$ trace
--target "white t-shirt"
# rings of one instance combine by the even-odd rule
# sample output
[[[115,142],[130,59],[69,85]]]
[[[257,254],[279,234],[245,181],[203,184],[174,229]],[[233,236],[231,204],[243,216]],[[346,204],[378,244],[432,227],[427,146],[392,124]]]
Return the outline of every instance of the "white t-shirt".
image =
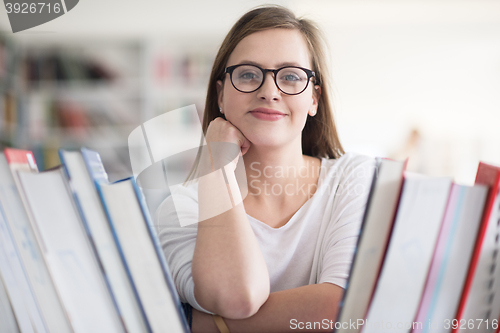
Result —
[[[329,282],[345,288],[375,168],[375,159],[362,155],[348,153],[337,159],[322,158],[317,191],[292,217],[286,224],[278,228],[273,228],[247,214],[248,219],[257,239],[269,271],[271,292],[289,289],[311,284]],[[181,204],[176,200],[176,212],[171,197],[166,198],[156,211],[155,220],[160,241],[181,300],[189,303],[198,310],[207,312],[196,301],[194,295],[194,284],[191,273],[191,266],[197,234],[197,222],[181,228],[177,214],[183,218],[198,222],[198,209],[197,182],[183,188]]]

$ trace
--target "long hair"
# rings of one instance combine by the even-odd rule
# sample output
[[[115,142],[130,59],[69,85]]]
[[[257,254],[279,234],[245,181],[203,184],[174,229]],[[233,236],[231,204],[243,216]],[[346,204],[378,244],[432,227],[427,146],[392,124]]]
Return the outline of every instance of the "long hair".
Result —
[[[277,28],[290,29],[296,29],[302,34],[307,44],[312,63],[312,69],[315,73],[315,84],[320,86],[321,91],[318,102],[317,114],[313,117],[308,116],[302,135],[302,150],[303,154],[315,157],[339,158],[344,152],[339,140],[333,116],[333,110],[330,97],[331,90],[330,81],[330,73],[326,57],[324,38],[319,28],[312,21],[302,18],[298,18],[288,9],[278,5],[265,5],[249,11],[240,18],[231,29],[223,41],[214,61],[208,85],[202,127],[204,136],[211,121],[219,117],[226,117],[219,112],[217,86],[217,80],[223,80],[225,68],[229,57],[239,42],[248,36],[256,32]],[[196,171],[201,152],[200,148],[194,167],[188,177],[189,180]]]

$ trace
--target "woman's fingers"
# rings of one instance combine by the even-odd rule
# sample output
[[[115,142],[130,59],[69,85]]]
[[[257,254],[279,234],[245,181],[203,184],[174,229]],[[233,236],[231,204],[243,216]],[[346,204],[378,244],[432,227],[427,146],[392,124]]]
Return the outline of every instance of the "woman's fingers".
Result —
[[[205,138],[207,142],[226,142],[233,143],[239,146],[243,156],[246,153],[251,145],[250,141],[244,136],[240,130],[229,121],[225,120],[219,116],[211,122],[207,130],[206,138]]]
[[[244,139],[244,141],[242,145],[241,146],[241,151],[242,155],[245,155],[246,151],[247,152],[251,145],[250,141],[245,137],[242,135]]]

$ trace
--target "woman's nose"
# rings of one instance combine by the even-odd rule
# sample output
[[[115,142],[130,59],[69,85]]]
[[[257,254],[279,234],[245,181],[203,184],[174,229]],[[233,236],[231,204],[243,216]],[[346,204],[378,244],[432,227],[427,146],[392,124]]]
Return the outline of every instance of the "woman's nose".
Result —
[[[273,73],[269,72],[264,76],[264,81],[262,85],[257,92],[257,97],[261,99],[266,100],[272,101],[273,100],[277,101],[277,100],[281,99],[281,93],[275,83]]]

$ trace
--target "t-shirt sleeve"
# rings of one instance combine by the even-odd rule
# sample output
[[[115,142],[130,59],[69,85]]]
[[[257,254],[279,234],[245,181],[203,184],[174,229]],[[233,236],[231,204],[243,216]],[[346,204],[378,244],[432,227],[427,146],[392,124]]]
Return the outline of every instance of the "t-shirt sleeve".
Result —
[[[155,216],[155,224],[160,242],[181,301],[186,302],[198,310],[211,314],[213,314],[206,310],[199,305],[194,296],[194,282],[192,276],[191,266],[196,242],[197,232],[198,210],[197,195],[196,191],[185,189],[181,193],[177,193],[175,199],[175,206],[172,196],[167,197],[160,205],[156,211]],[[181,226],[180,222],[181,218],[185,226]]]
[[[336,171],[338,178],[338,186],[334,194],[332,208],[330,216],[321,247],[320,267],[318,279],[318,283],[322,283],[327,282],[335,284],[345,289],[356,247],[362,221],[373,177],[376,159],[361,155],[354,155],[349,158],[345,166]]]

